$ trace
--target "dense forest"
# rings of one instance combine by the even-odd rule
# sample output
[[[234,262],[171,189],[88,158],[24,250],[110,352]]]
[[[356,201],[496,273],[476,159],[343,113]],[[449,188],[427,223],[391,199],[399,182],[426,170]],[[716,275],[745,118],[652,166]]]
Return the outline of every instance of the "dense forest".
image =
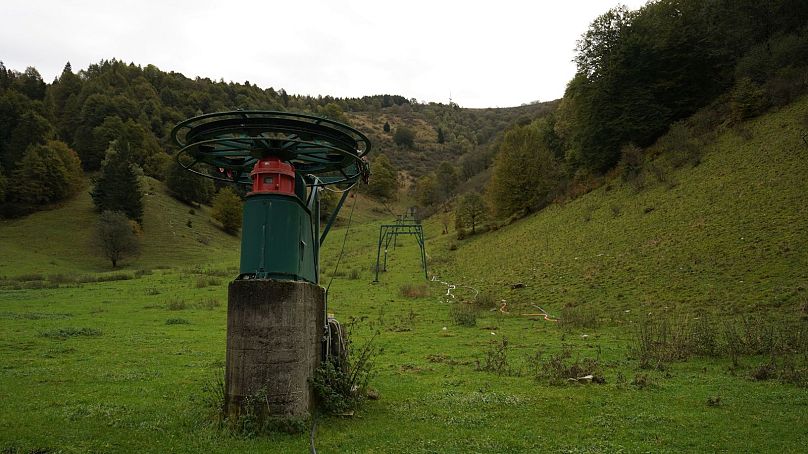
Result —
[[[605,174],[636,181],[649,172],[664,179],[665,168],[698,164],[698,154],[711,133],[790,102],[808,91],[808,2],[797,0],[776,0],[763,3],[751,0],[656,0],[633,12],[620,5],[597,17],[577,43],[575,62],[578,69],[556,111],[527,125],[518,125],[505,133],[498,148],[486,196],[498,217],[519,216],[539,209],[559,198],[572,197],[601,183]]]
[[[619,5],[595,19],[576,45],[577,71],[560,102],[536,103],[508,109],[465,109],[455,104],[423,103],[397,95],[380,95],[349,99],[292,95],[281,89],[183,75],[113,59],[101,61],[75,73],[69,62],[57,79],[47,84],[33,66],[21,72],[0,64],[0,216],[18,216],[58,203],[85,188],[85,172],[94,177],[93,195],[99,208],[121,210],[137,220],[139,210],[116,206],[116,192],[132,189],[113,187],[125,180],[137,186],[137,176],[143,174],[165,181],[176,197],[187,202],[210,202],[216,188],[193,181],[173,166],[170,130],[181,120],[205,113],[236,109],[278,110],[311,113],[350,123],[368,133],[374,144],[374,183],[366,191],[381,199],[394,198],[400,185],[407,186],[420,206],[449,208],[449,202],[465,192],[483,193],[487,212],[500,218],[517,217],[538,210],[555,200],[584,192],[615,168],[627,175],[641,167],[652,146],[675,166],[698,163],[690,155],[705,131],[736,122],[790,102],[808,89],[808,3],[800,0],[742,1],[659,0],[633,11]],[[105,171],[118,171],[115,178],[104,178]],[[111,186],[98,188],[106,180]]]
[[[171,128],[184,119],[205,113],[237,109],[274,110],[310,113],[357,125],[370,134],[375,150],[370,159],[381,156],[378,183],[384,183],[385,169],[392,169],[394,187],[376,185],[369,190],[390,198],[398,185],[398,169],[416,176],[441,162],[463,157],[457,168],[459,174],[469,177],[482,171],[491,163],[496,134],[517,121],[527,122],[550,107],[536,104],[514,109],[463,109],[455,104],[421,104],[397,95],[381,95],[352,99],[289,95],[284,89],[261,88],[246,81],[242,84],[201,78],[191,79],[174,72],[166,73],[151,65],[144,67],[112,59],[95,64],[75,73],[69,62],[59,77],[48,85],[32,66],[21,72],[7,68],[0,62],[0,205],[4,216],[22,215],[68,198],[83,186],[82,172],[93,174],[104,170],[108,157],[124,155],[143,174],[166,181],[175,196],[186,202],[209,202],[213,187],[173,167],[171,156],[176,149],[170,138]]]

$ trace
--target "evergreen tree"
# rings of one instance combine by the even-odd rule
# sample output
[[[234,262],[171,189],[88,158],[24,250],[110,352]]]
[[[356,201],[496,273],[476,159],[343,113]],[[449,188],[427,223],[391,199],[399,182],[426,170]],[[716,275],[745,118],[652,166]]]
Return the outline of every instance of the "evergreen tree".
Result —
[[[438,127],[437,132],[437,143],[440,144],[444,144],[445,142],[445,136],[442,128],[440,127]]]
[[[132,162],[132,155],[128,147],[121,146],[114,140],[110,144],[101,168],[101,175],[96,179],[91,195],[95,205],[99,211],[121,211],[130,219],[142,225],[144,210],[143,191],[140,179],[141,169]]]
[[[389,133],[391,130],[391,128],[389,122],[385,121],[384,125],[383,126],[383,130],[385,133]]]

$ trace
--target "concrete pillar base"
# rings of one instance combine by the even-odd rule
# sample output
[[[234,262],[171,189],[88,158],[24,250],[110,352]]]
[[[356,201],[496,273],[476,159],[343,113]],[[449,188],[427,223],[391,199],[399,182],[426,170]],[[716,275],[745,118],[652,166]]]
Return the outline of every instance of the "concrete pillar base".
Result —
[[[237,415],[244,411],[244,405],[249,404],[264,416],[297,418],[309,416],[314,408],[314,396],[309,380],[320,363],[325,320],[324,315],[325,296],[323,287],[306,282],[263,280],[238,280],[230,283],[228,294],[226,373],[225,380],[225,409],[229,415]]]

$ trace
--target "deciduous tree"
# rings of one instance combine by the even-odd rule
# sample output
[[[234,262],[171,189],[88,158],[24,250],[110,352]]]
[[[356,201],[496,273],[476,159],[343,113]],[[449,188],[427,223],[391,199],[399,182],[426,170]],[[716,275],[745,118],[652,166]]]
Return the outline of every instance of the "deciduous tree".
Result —
[[[458,230],[470,228],[472,234],[476,233],[476,229],[486,218],[487,212],[483,198],[478,193],[472,192],[462,196],[458,202],[455,212],[455,223]]]
[[[125,257],[129,257],[137,254],[139,250],[140,240],[136,233],[138,230],[137,224],[129,220],[125,214],[119,211],[111,211],[107,210],[102,212],[100,217],[95,239],[95,243],[100,253],[110,260],[113,268],[117,267],[118,262]]]
[[[397,127],[393,137],[395,143],[400,146],[412,148],[415,143],[415,132],[411,129],[405,126]]]
[[[224,231],[229,234],[235,235],[241,227],[242,219],[242,201],[233,189],[229,187],[223,187],[213,199],[213,207],[212,214],[213,218],[221,223]]]
[[[394,199],[397,193],[399,184],[397,173],[387,156],[382,154],[376,157],[371,164],[371,176],[367,188],[367,192],[374,197],[384,201]]]

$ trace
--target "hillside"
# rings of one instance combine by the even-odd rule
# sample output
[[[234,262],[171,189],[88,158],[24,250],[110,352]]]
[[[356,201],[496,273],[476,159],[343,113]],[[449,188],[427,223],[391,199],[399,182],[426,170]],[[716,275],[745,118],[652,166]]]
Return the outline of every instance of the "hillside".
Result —
[[[434,171],[442,161],[451,162],[457,169],[463,180],[483,171],[490,163],[495,153],[495,141],[506,129],[518,123],[525,123],[548,114],[557,108],[558,101],[554,101],[508,108],[469,109],[453,105],[433,104],[422,104],[395,106],[374,111],[370,110],[345,113],[350,123],[367,135],[372,141],[375,152],[386,154],[397,169],[404,170],[411,176],[416,178]],[[413,146],[399,146],[393,140],[396,129],[401,127],[410,128],[415,134]],[[438,136],[439,128],[444,136],[444,143],[439,143]],[[384,131],[385,122],[391,127],[389,132]]]
[[[725,314],[774,313],[789,317],[805,316],[808,306],[808,209],[805,199],[808,189],[808,146],[802,137],[808,127],[808,97],[781,110],[719,132],[716,139],[706,145],[700,165],[669,172],[663,182],[653,181],[640,190],[617,179],[567,204],[557,204],[500,230],[459,242],[446,236],[430,246],[441,273],[452,277],[455,282],[489,290],[518,305],[538,304],[559,314],[562,308],[580,306],[594,309],[605,318],[614,318],[624,311],[712,312]],[[525,289],[509,290],[509,284],[526,283]],[[457,251],[449,251],[449,245],[457,245]]]
[[[460,241],[442,231],[437,218],[425,222],[431,281],[424,281],[413,239],[403,239],[389,251],[388,270],[373,284],[379,224],[393,219],[386,207],[356,196],[342,212],[348,217],[356,202],[351,228],[344,222],[331,233],[323,251],[323,285],[330,287],[328,311],[350,327],[352,345],[362,346],[372,338],[379,349],[372,384],[382,398],[369,402],[352,417],[318,418],[314,443],[321,452],[625,452],[798,451],[806,444],[806,356],[804,307],[808,282],[808,215],[805,204],[808,147],[800,139],[808,112],[808,98],[793,105],[716,134],[698,166],[669,172],[665,181],[637,189],[618,180],[568,203],[555,205],[498,230]],[[309,448],[310,433],[257,435],[223,423],[216,416],[225,347],[227,285],[239,246],[208,224],[206,208],[189,217],[188,208],[169,199],[151,182],[145,224],[147,245],[142,256],[126,267],[166,267],[122,281],[78,283],[53,287],[24,286],[0,290],[0,346],[5,364],[0,370],[0,426],[0,448],[9,452],[301,452]],[[3,275],[109,269],[85,249],[69,250],[89,233],[94,215],[84,194],[61,208],[0,224]],[[696,311],[730,316],[695,332],[711,352],[685,342],[675,345],[675,356],[665,353],[669,339],[689,341]],[[661,336],[642,320],[662,320],[667,312],[671,325]],[[533,303],[562,318],[558,324],[537,316]],[[26,252],[19,246],[43,241],[51,245]],[[483,290],[475,306],[468,285]],[[759,347],[772,338],[786,347]],[[727,333],[736,333],[739,344],[727,343]],[[457,285],[451,299],[444,282]],[[752,420],[756,437],[747,437]],[[209,234],[208,246],[197,240]]]
[[[0,276],[11,277],[26,274],[46,274],[101,272],[111,270],[110,263],[92,246],[92,236],[96,228],[98,215],[95,211],[89,193],[85,190],[56,209],[39,212],[16,220],[0,220]],[[192,208],[177,201],[167,194],[165,187],[158,181],[146,178],[145,214],[140,256],[124,260],[123,269],[148,269],[162,267],[187,267],[204,266],[210,263],[228,263],[237,265],[240,242],[238,238],[223,233],[211,220],[209,206]]]

